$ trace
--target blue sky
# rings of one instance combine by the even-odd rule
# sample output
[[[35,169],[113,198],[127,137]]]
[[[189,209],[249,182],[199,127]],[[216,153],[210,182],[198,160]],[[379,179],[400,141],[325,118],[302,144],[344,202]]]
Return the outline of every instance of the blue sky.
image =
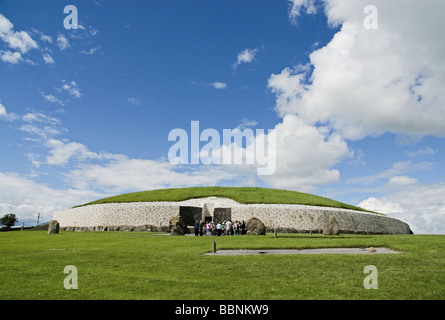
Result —
[[[27,225],[35,224],[38,211],[46,222],[54,212],[109,195],[160,188],[215,185],[272,187],[309,192],[385,213],[407,222],[416,233],[445,233],[445,173],[443,152],[445,111],[442,89],[445,82],[445,69],[440,31],[444,25],[439,14],[445,5],[439,1],[371,1],[378,13],[377,29],[366,28],[364,9],[369,2],[347,0],[187,1],[39,1],[5,0],[0,2],[0,215],[13,212]],[[224,165],[172,165],[167,158],[172,142],[167,139],[170,131],[178,127],[189,132],[191,121],[199,121],[200,129],[213,128],[222,133],[224,129],[244,128],[274,130],[277,138],[276,172],[269,176],[257,176],[254,166]],[[79,29],[64,29],[65,5],[75,5],[78,11]],[[245,145],[236,150],[243,152]]]

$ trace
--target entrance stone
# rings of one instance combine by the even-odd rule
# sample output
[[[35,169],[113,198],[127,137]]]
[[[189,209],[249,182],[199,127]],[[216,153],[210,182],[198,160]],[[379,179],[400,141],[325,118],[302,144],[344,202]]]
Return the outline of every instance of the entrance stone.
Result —
[[[266,233],[266,228],[265,226],[258,218],[254,217],[248,220],[246,224],[247,232],[248,235],[265,235]]]

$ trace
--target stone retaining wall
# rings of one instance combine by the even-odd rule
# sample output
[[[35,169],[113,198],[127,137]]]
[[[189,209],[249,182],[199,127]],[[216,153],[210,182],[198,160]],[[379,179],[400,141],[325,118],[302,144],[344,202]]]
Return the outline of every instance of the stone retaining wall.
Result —
[[[239,221],[246,221],[252,217],[256,217],[264,223],[269,231],[276,229],[280,232],[301,232],[305,233],[314,232],[323,232],[325,220],[328,216],[334,216],[340,228],[340,233],[390,234],[407,234],[411,233],[409,225],[399,220],[390,217],[377,214],[345,209],[325,207],[294,205],[273,205],[258,204],[252,205],[239,206],[232,209],[232,220]]]
[[[395,234],[410,234],[410,229],[408,224],[396,219],[381,215],[359,211],[345,209],[299,205],[271,204],[240,204],[230,199],[211,197],[207,198],[193,199],[179,202],[146,202],[98,204],[79,207],[55,213],[53,219],[59,222],[61,230],[86,231],[169,231],[169,222],[172,217],[179,215],[180,206],[207,207],[213,217],[213,208],[231,208],[232,221],[246,221],[252,217],[256,217],[262,221],[269,231],[276,229],[280,232],[322,232],[324,227],[324,221],[330,215],[334,216],[338,223],[341,233]]]

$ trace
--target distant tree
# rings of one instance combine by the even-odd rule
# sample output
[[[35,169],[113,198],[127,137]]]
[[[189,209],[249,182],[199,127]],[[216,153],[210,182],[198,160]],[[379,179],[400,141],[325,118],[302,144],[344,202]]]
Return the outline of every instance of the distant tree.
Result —
[[[16,222],[18,222],[18,220],[15,214],[11,213],[4,215],[0,220],[0,224],[4,225],[7,228],[9,228],[15,225]]]

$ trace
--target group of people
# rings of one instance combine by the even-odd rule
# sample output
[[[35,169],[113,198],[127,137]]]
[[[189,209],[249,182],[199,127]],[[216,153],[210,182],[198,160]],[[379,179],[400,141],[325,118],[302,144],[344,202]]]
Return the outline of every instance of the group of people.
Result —
[[[196,221],[194,225],[195,236],[203,236],[204,234],[207,236],[212,236],[235,235],[244,235],[246,232],[246,225],[245,221],[238,221],[232,222],[231,220],[227,220],[227,221],[215,223],[211,222]]]

